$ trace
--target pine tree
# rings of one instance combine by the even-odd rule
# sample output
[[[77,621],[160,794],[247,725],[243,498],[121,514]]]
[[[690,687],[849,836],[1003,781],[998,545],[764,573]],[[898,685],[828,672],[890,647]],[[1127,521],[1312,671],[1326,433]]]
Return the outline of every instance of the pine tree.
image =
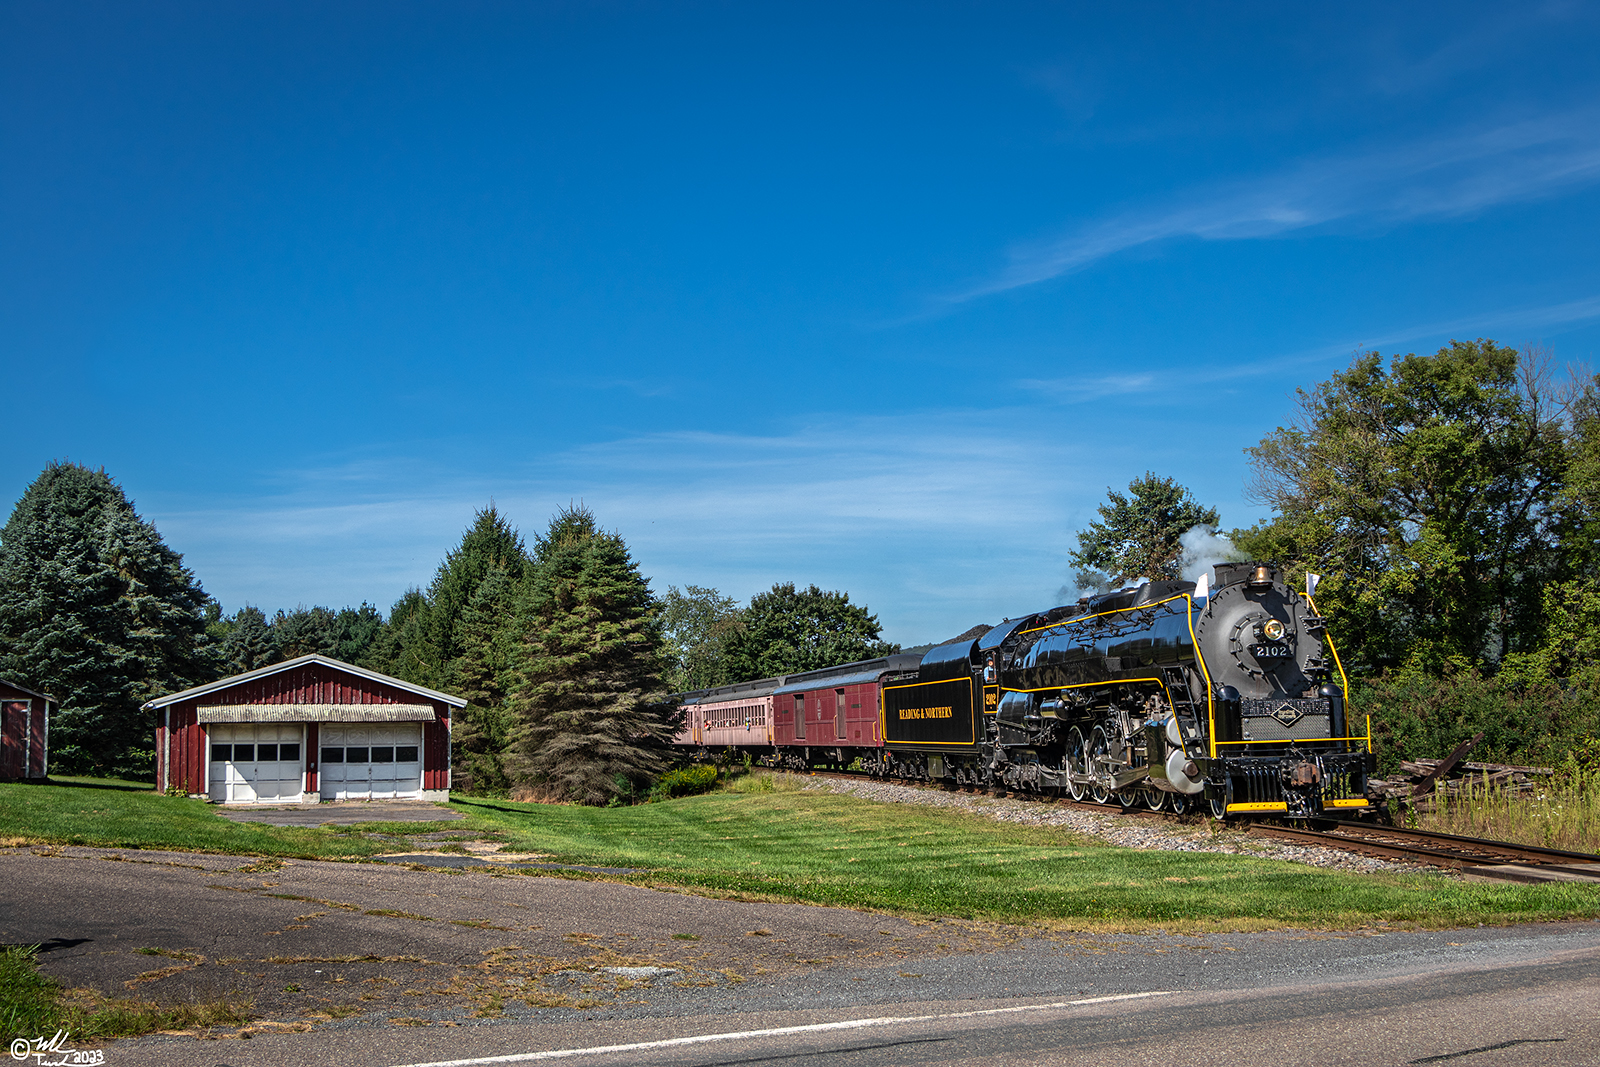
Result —
[[[67,463],[50,463],[25,493],[0,534],[0,673],[59,697],[62,708],[52,723],[52,765],[65,773],[147,777],[152,772],[154,720],[140,709],[145,701],[216,677],[218,657],[205,632],[208,598],[179,555],[166,546],[154,526],[140,518],[122,490],[105,472]]]
[[[459,713],[453,737],[454,790],[480,795],[504,795],[511,785],[501,762],[515,720],[506,702],[509,691],[514,687],[521,648],[514,622],[518,583],[505,568],[497,565],[488,571],[461,612],[456,627],[460,655],[451,664],[455,693],[470,701]]]
[[[432,606],[421,589],[407,589],[391,608],[387,625],[373,642],[369,662],[377,670],[416,684],[438,689],[444,685],[445,665],[430,638]]]
[[[276,662],[281,658],[278,654],[271,627],[261,609],[248,605],[239,609],[229,623],[228,631],[221,643],[223,669],[229,674],[243,673]]]
[[[278,611],[271,626],[276,652],[275,662],[311,654],[333,657],[339,652],[340,638],[337,616],[330,609],[320,606],[309,608],[300,606],[291,612]]]
[[[384,617],[375,606],[363,601],[359,608],[344,608],[337,614],[335,622],[338,639],[337,658],[351,664],[364,665],[385,627]]]
[[[442,662],[452,662],[462,654],[463,649],[459,626],[460,618],[482,582],[494,571],[503,571],[513,583],[521,581],[530,559],[521,537],[492,503],[476,513],[473,524],[464,534],[460,543],[441,563],[427,593],[431,608],[428,621],[430,643],[438,650]]]
[[[655,619],[656,603],[620,535],[599,530],[592,513],[580,505],[563,509],[553,519],[546,534],[536,539],[533,568],[518,606],[525,648],[520,684],[511,704],[517,717],[505,768],[518,785],[537,785],[566,798],[587,804],[604,804],[623,791],[641,787],[663,767],[673,724],[658,675],[659,635]]]
[[[391,610],[388,624],[372,643],[367,657],[375,668],[418,684],[445,690],[457,689],[463,680],[456,676],[455,662],[463,652],[460,617],[480,585],[493,569],[503,570],[513,583],[520,582],[530,562],[520,535],[492,505],[478,512],[459,544],[441,562],[428,591],[408,590]]]

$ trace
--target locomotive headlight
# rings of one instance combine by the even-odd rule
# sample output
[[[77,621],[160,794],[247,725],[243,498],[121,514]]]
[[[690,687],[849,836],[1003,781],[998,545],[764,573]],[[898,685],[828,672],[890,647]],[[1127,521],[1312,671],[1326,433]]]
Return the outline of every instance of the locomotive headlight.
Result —
[[[1279,619],[1270,619],[1261,625],[1259,631],[1262,637],[1268,640],[1275,641],[1282,640],[1286,632],[1285,624]]]

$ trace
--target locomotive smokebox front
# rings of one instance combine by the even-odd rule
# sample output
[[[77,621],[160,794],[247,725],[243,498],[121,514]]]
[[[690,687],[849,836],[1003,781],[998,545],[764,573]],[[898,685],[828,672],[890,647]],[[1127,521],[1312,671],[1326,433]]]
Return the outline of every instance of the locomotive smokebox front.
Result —
[[[1326,676],[1321,639],[1302,624],[1308,617],[1302,599],[1277,580],[1275,569],[1265,565],[1239,564],[1217,567],[1217,585],[1195,622],[1196,642],[1215,683],[1232,685],[1246,701],[1314,696],[1314,675]]]

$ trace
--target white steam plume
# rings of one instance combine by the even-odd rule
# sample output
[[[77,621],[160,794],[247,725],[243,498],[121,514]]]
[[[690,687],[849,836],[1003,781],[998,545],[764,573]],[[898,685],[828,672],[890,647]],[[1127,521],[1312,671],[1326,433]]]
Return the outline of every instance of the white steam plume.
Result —
[[[1196,525],[1180,536],[1182,552],[1180,563],[1180,576],[1187,581],[1197,581],[1203,575],[1209,575],[1216,564],[1236,561],[1241,558],[1239,551],[1228,538],[1203,525]]]

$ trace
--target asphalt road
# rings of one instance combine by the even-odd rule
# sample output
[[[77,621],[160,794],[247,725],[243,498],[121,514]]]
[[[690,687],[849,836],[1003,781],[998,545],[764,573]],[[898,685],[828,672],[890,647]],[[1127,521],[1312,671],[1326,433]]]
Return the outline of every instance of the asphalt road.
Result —
[[[603,1064],[849,1063],[853,1064],[1416,1063],[1600,1065],[1600,922],[1432,932],[1277,933],[1196,937],[1063,934],[952,922],[911,922],[846,910],[724,901],[612,884],[502,872],[442,872],[342,863],[253,864],[246,859],[70,848],[0,850],[0,943],[43,943],[42,970],[72,984],[163,1000],[243,993],[268,1020],[239,1034],[153,1036],[108,1046],[106,1063],[192,1067],[332,1064],[373,1067],[507,1057]]]

